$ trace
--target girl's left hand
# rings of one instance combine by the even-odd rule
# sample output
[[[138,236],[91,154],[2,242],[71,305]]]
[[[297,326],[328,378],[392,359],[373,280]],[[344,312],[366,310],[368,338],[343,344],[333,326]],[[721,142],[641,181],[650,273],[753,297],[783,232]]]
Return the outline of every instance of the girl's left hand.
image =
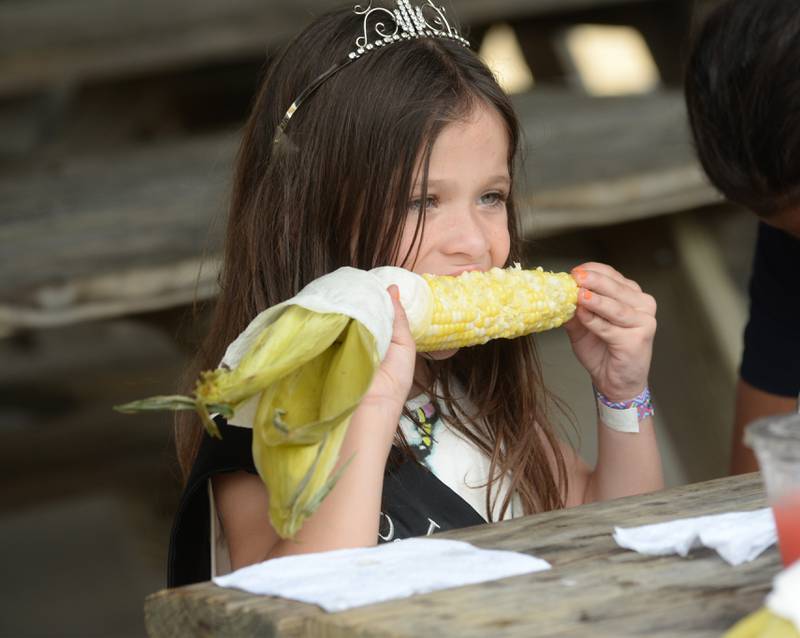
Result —
[[[580,286],[575,316],[565,326],[575,355],[589,373],[595,387],[612,401],[626,401],[640,394],[646,388],[652,353],[652,346],[656,328],[656,302],[652,296],[643,292],[637,283],[626,278],[606,264],[588,262],[573,269],[572,274]]]

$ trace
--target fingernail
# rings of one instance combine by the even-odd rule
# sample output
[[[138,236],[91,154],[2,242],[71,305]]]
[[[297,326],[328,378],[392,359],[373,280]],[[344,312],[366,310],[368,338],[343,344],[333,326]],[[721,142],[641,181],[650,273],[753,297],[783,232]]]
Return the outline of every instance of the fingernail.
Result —
[[[388,290],[391,297],[395,300],[399,300],[399,290],[397,286],[395,285],[391,285]]]
[[[592,298],[592,293],[588,290],[584,289],[583,292],[583,296],[584,300],[588,301],[589,300]]]
[[[574,274],[573,275],[578,282],[581,283],[585,280],[587,276],[587,272],[582,268],[579,267],[574,270]]]

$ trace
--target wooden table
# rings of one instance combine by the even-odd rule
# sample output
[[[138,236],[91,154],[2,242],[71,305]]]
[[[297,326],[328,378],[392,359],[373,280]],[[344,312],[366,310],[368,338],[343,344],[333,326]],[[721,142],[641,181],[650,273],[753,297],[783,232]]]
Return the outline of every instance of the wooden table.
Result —
[[[754,561],[732,568],[711,550],[695,550],[687,559],[675,556],[651,557],[618,548],[611,536],[614,525],[629,526],[659,522],[675,518],[764,507],[765,497],[759,473],[689,485],[649,494],[444,533],[439,537],[464,540],[485,548],[515,550],[540,557],[552,563],[552,570],[407,598],[331,614],[315,606],[277,598],[256,596],[203,583],[152,594],[145,602],[146,625],[150,636],[318,636],[331,637],[512,636],[719,636],[739,619],[761,606],[775,574],[781,569],[778,551],[773,546]]]

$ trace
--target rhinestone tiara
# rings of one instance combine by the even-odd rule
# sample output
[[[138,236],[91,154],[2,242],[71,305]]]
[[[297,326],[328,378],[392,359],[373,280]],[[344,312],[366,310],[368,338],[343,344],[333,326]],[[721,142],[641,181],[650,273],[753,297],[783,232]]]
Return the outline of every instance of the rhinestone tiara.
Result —
[[[404,40],[416,39],[422,37],[432,37],[453,39],[465,46],[469,46],[469,42],[461,36],[455,28],[450,26],[445,16],[445,7],[435,7],[432,0],[428,0],[421,6],[412,7],[409,0],[396,0],[397,7],[393,10],[380,7],[372,8],[371,3],[363,10],[358,4],[354,9],[354,13],[364,16],[363,29],[363,35],[356,39],[356,49],[348,54],[348,58],[354,59],[373,49]],[[395,27],[393,33],[386,33],[384,22],[376,22],[374,30],[378,37],[373,42],[369,43],[368,24],[371,15],[378,12],[386,14],[394,21]],[[434,13],[432,17],[433,23],[429,22],[422,9],[431,9]]]
[[[363,16],[363,34],[355,39],[355,47],[344,61],[334,63],[329,69],[315,79],[292,103],[279,123],[273,143],[278,143],[282,137],[290,119],[302,102],[318,89],[332,75],[370,51],[400,42],[427,37],[453,40],[468,48],[470,45],[469,41],[462,37],[447,21],[444,7],[438,7],[428,0],[419,6],[412,6],[409,0],[395,0],[396,8],[372,7],[372,1],[364,8],[356,4],[353,10],[355,14]],[[373,33],[369,34],[369,24],[375,14],[387,15],[394,22],[394,28],[391,33],[383,21],[374,22]]]

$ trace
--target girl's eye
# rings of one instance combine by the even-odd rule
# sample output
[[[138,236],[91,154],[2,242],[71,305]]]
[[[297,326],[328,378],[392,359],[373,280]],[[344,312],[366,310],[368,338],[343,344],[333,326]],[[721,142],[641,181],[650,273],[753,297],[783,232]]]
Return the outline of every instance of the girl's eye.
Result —
[[[484,200],[484,198],[492,198],[487,202],[482,202],[492,206],[500,206],[504,204],[507,200],[507,196],[503,193],[499,192],[491,192],[483,195],[481,199]]]
[[[409,209],[417,212],[421,210],[421,198],[412,199],[409,205]],[[436,206],[437,201],[435,196],[428,196],[426,199],[426,210]]]

